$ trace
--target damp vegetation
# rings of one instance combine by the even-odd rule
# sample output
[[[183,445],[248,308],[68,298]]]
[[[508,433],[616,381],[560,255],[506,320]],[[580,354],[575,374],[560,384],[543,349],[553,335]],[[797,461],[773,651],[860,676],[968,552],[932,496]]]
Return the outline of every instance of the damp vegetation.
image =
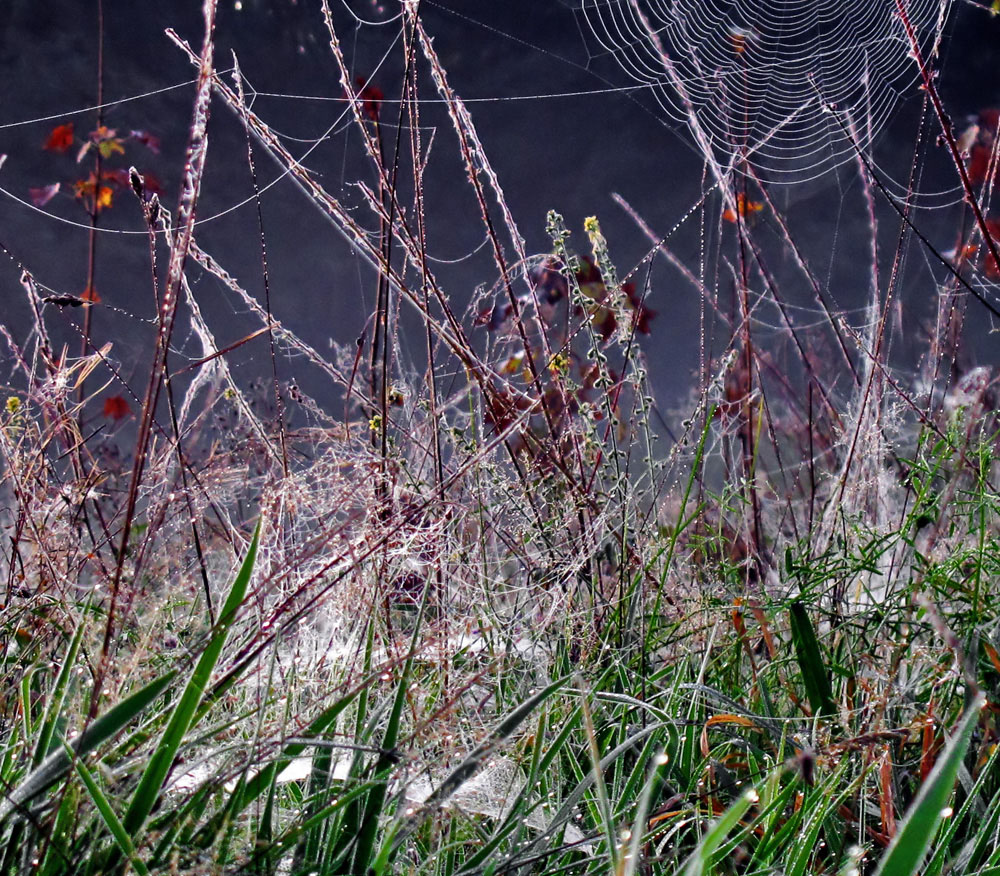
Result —
[[[1000,507],[995,374],[963,357],[962,320],[989,316],[999,260],[989,203],[998,164],[995,109],[962,133],[938,94],[926,2],[913,22],[904,3],[887,5],[925,110],[925,136],[939,139],[964,202],[956,245],[936,248],[870,158],[870,129],[829,100],[814,117],[840,131],[872,248],[865,311],[845,316],[811,266],[751,150],[721,163],[717,138],[705,140],[706,193],[691,214],[707,231],[702,263],[688,264],[621,198],[649,252],[637,266],[618,266],[597,216],[575,229],[550,211],[546,252],[529,252],[471,112],[453,88],[415,0],[399,5],[399,79],[368,82],[351,70],[328,0],[317,14],[361,161],[363,210],[340,200],[247,101],[238,65],[223,73],[213,50],[214,0],[206,0],[203,44],[173,40],[195,71],[187,152],[175,204],[142,163],[156,159],[157,133],[59,121],[43,143],[56,177],[30,193],[39,210],[68,193],[94,232],[127,199],[145,222],[157,316],[146,326],[144,372],[116,360],[90,321],[103,307],[91,275],[74,294],[46,287],[44,264],[11,252],[3,288],[27,297],[34,322],[26,333],[2,329],[5,399],[0,415],[4,587],[0,607],[0,874],[483,874],[739,874],[929,876],[1000,873]],[[228,265],[201,247],[196,221],[202,178],[212,161],[243,162],[255,181],[262,161],[275,161],[366,264],[372,311],[356,344],[320,352],[286,327],[270,282],[263,220],[256,267]],[[476,204],[493,263],[472,306],[457,307],[429,257],[423,172],[431,144],[419,118],[427,97],[446,107],[449,129],[436,130],[434,150],[453,149]],[[651,279],[661,260],[702,297],[701,364],[680,410],[657,404],[643,357],[671,316],[671,296]],[[926,291],[938,308],[915,369],[897,369],[888,354],[900,265],[911,243],[924,253]],[[240,341],[203,315],[195,276],[221,283],[259,324]],[[243,155],[214,155],[205,134],[212,114],[231,114],[246,132]],[[779,254],[813,298],[806,320],[769,268]],[[252,346],[263,374],[249,386],[230,370],[229,355]],[[763,37],[741,30],[725,44],[737,69]],[[53,323],[79,325],[80,352],[53,341]],[[650,50],[667,69],[670,49],[642,16]],[[294,369],[318,372],[329,391],[308,395]],[[894,224],[895,253],[881,253],[877,219]],[[616,3],[594,12],[607,27]]]

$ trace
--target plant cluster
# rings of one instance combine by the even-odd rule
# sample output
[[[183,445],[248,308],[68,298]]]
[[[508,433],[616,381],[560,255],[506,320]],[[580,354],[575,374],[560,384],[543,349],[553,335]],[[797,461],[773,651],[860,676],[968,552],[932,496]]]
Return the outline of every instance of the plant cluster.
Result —
[[[0,874],[419,874],[964,874],[1000,872],[1000,603],[1000,502],[992,373],[959,365],[960,292],[994,273],[986,215],[998,140],[979,133],[957,153],[974,229],[953,255],[919,380],[908,382],[887,361],[888,301],[874,293],[861,330],[831,311],[766,183],[746,172],[720,180],[701,208],[718,233],[718,271],[730,268],[731,292],[688,271],[703,294],[705,346],[698,386],[681,416],[661,413],[651,394],[641,343],[660,323],[649,263],[673,256],[658,235],[646,261],[620,275],[596,218],[583,227],[584,253],[557,212],[548,214],[549,252],[529,255],[467,108],[453,90],[414,2],[401,5],[402,81],[376,84],[351,76],[327,0],[322,3],[331,53],[371,173],[361,188],[378,231],[370,231],[284,144],[213,62],[215,2],[208,0],[201,51],[180,42],[198,76],[180,199],[172,215],[146,174],[99,169],[73,189],[93,219],[112,202],[111,184],[136,197],[146,224],[158,308],[145,389],[85,333],[83,356],[56,351],[47,325],[62,309],[24,263],[20,280],[35,319],[26,341],[3,329],[8,374],[0,423],[4,587],[0,612]],[[370,265],[376,308],[357,347],[323,355],[289,330],[272,310],[262,245],[263,302],[199,244],[195,220],[212,101],[244,124],[250,170],[260,150],[278,161]],[[456,311],[427,256],[419,95],[430,86],[445,105],[494,258],[495,274],[469,320]],[[200,269],[241,299],[261,327],[236,345],[219,345],[188,279]],[[776,245],[814,287],[826,321],[804,329],[790,316],[764,255]],[[283,369],[291,356],[329,378],[339,395],[336,406],[307,395]],[[242,344],[266,344],[269,374],[242,386],[226,360]],[[99,124],[79,155],[112,160],[129,140]],[[181,368],[171,338],[182,319],[203,353]],[[781,316],[776,334],[761,344],[752,289]],[[401,307],[417,311],[425,337],[403,339],[397,330]],[[876,173],[859,158],[858,176],[872,203],[880,193]],[[74,131],[58,125],[45,146],[68,150]],[[424,351],[419,367],[399,353],[404,342]]]

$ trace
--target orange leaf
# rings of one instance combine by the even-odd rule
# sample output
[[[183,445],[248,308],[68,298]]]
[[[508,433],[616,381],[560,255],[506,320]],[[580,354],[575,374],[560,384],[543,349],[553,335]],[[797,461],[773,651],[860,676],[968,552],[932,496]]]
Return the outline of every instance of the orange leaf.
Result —
[[[55,127],[50,133],[43,146],[44,149],[59,152],[65,152],[73,145],[74,133],[74,124],[71,122]]]
[[[735,724],[749,728],[757,729],[757,724],[751,719],[741,715],[730,713],[711,715],[707,720],[705,726],[708,727],[720,724]]]
[[[73,184],[75,197],[84,201],[89,210],[96,206],[97,211],[112,206],[113,192],[111,187],[103,185],[98,185],[95,174],[91,173],[87,180],[78,180]]]
[[[754,600],[750,600],[750,608],[761,629],[765,644],[771,659],[775,659],[778,653],[775,641],[769,626],[768,620],[761,606]]]
[[[103,409],[104,416],[117,421],[123,419],[131,414],[131,409],[127,401],[121,395],[117,395],[106,398],[104,402]]]
[[[742,604],[742,599],[736,599],[737,608],[733,610],[731,615],[735,631],[741,640],[745,640],[747,635],[743,612],[739,609]]]
[[[737,211],[739,216],[745,218],[749,215],[761,212],[764,208],[763,202],[749,200],[744,192],[739,192],[736,197],[736,210],[727,207],[723,214],[723,219],[728,222],[733,223],[737,222]]]
[[[998,672],[1000,672],[1000,653],[987,641],[983,640],[982,644],[986,653],[994,668]]]
[[[82,294],[80,299],[94,304],[101,302],[101,298],[96,289],[92,286],[88,286]]]

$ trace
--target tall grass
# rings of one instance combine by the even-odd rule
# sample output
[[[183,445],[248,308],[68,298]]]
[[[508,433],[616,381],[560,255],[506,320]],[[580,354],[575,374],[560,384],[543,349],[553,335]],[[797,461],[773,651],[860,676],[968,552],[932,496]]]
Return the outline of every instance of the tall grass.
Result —
[[[323,20],[371,176],[362,187],[377,234],[293,157],[213,63],[213,1],[200,52],[179,40],[200,75],[177,216],[131,174],[155,254],[168,252],[150,372],[141,399],[102,348],[71,360],[48,341],[49,312],[27,261],[21,280],[36,319],[26,341],[3,333],[14,362],[0,429],[4,499],[3,683],[0,687],[0,875],[121,873],[472,874],[1000,873],[1000,781],[995,693],[1000,674],[996,434],[988,372],[958,373],[952,345],[933,337],[920,390],[891,368],[883,347],[887,302],[874,294],[861,331],[832,311],[765,183],[746,180],[767,221],[751,224],[731,192],[701,205],[721,242],[742,252],[731,308],[714,279],[684,268],[702,293],[717,349],[705,348],[700,385],[669,435],[649,388],[641,336],[657,334],[650,260],[675,257],[658,238],[645,263],[621,276],[597,218],[586,221],[582,253],[558,212],[548,214],[549,252],[529,255],[470,113],[453,89],[414,3],[404,5],[399,104],[380,101],[353,81],[326,1]],[[329,357],[306,345],[199,244],[194,222],[205,161],[208,112],[232,111],[247,129],[248,155],[274,158],[371,267],[377,307],[362,347]],[[419,96],[429,88],[443,100],[493,254],[496,300],[477,318],[458,312],[427,257]],[[187,277],[194,263],[242,298],[269,341],[269,378],[250,392],[233,378]],[[830,316],[818,330],[797,327],[767,269],[763,252],[776,245],[796,264]],[[133,447],[102,443],[89,429],[105,381],[139,405]],[[756,339],[750,283],[784,314],[785,366]],[[282,370],[288,354],[327,375],[339,394],[335,404],[306,396]],[[205,350],[193,367],[178,369],[170,339],[181,318]],[[424,338],[400,337],[401,308],[420,314]],[[944,293],[978,281],[969,262],[955,267]],[[874,204],[879,188],[863,159],[857,170]],[[423,350],[422,365],[410,370],[402,346]]]

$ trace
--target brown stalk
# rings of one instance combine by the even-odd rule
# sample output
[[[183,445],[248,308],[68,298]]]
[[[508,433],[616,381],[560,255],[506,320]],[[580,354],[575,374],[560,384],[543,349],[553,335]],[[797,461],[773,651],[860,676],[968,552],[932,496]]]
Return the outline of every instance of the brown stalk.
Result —
[[[987,228],[985,217],[974,193],[971,181],[956,140],[951,121],[944,109],[936,87],[934,74],[923,59],[918,40],[902,0],[895,0],[897,14],[905,30],[913,58],[918,66],[924,89],[930,100],[941,127],[943,139],[959,175],[966,200],[972,210],[984,244],[995,264],[1000,265],[1000,252],[994,239]]]
[[[197,88],[186,156],[184,176],[178,206],[178,230],[170,255],[167,278],[159,312],[159,324],[154,355],[140,418],[133,465],[121,532],[121,541],[111,588],[111,596],[101,653],[99,676],[95,684],[91,712],[95,715],[115,631],[116,612],[120,596],[120,589],[147,453],[149,449],[158,399],[167,370],[167,360],[188,251],[193,234],[196,207],[207,153],[207,127],[210,105],[214,47],[214,30],[217,0],[205,0],[203,8],[205,35],[200,59]]]
[[[99,219],[99,202],[102,168],[102,154],[100,148],[95,148],[94,168],[95,180],[92,206],[90,212],[90,226],[88,238],[88,264],[85,296],[92,301],[96,295],[96,262],[97,234]],[[97,0],[97,61],[96,120],[98,132],[103,127],[104,111],[103,83],[104,63],[104,29],[103,0]],[[86,356],[90,350],[92,329],[92,307],[86,307],[84,315],[81,356]],[[85,397],[85,387],[82,381],[77,395],[81,402]]]

